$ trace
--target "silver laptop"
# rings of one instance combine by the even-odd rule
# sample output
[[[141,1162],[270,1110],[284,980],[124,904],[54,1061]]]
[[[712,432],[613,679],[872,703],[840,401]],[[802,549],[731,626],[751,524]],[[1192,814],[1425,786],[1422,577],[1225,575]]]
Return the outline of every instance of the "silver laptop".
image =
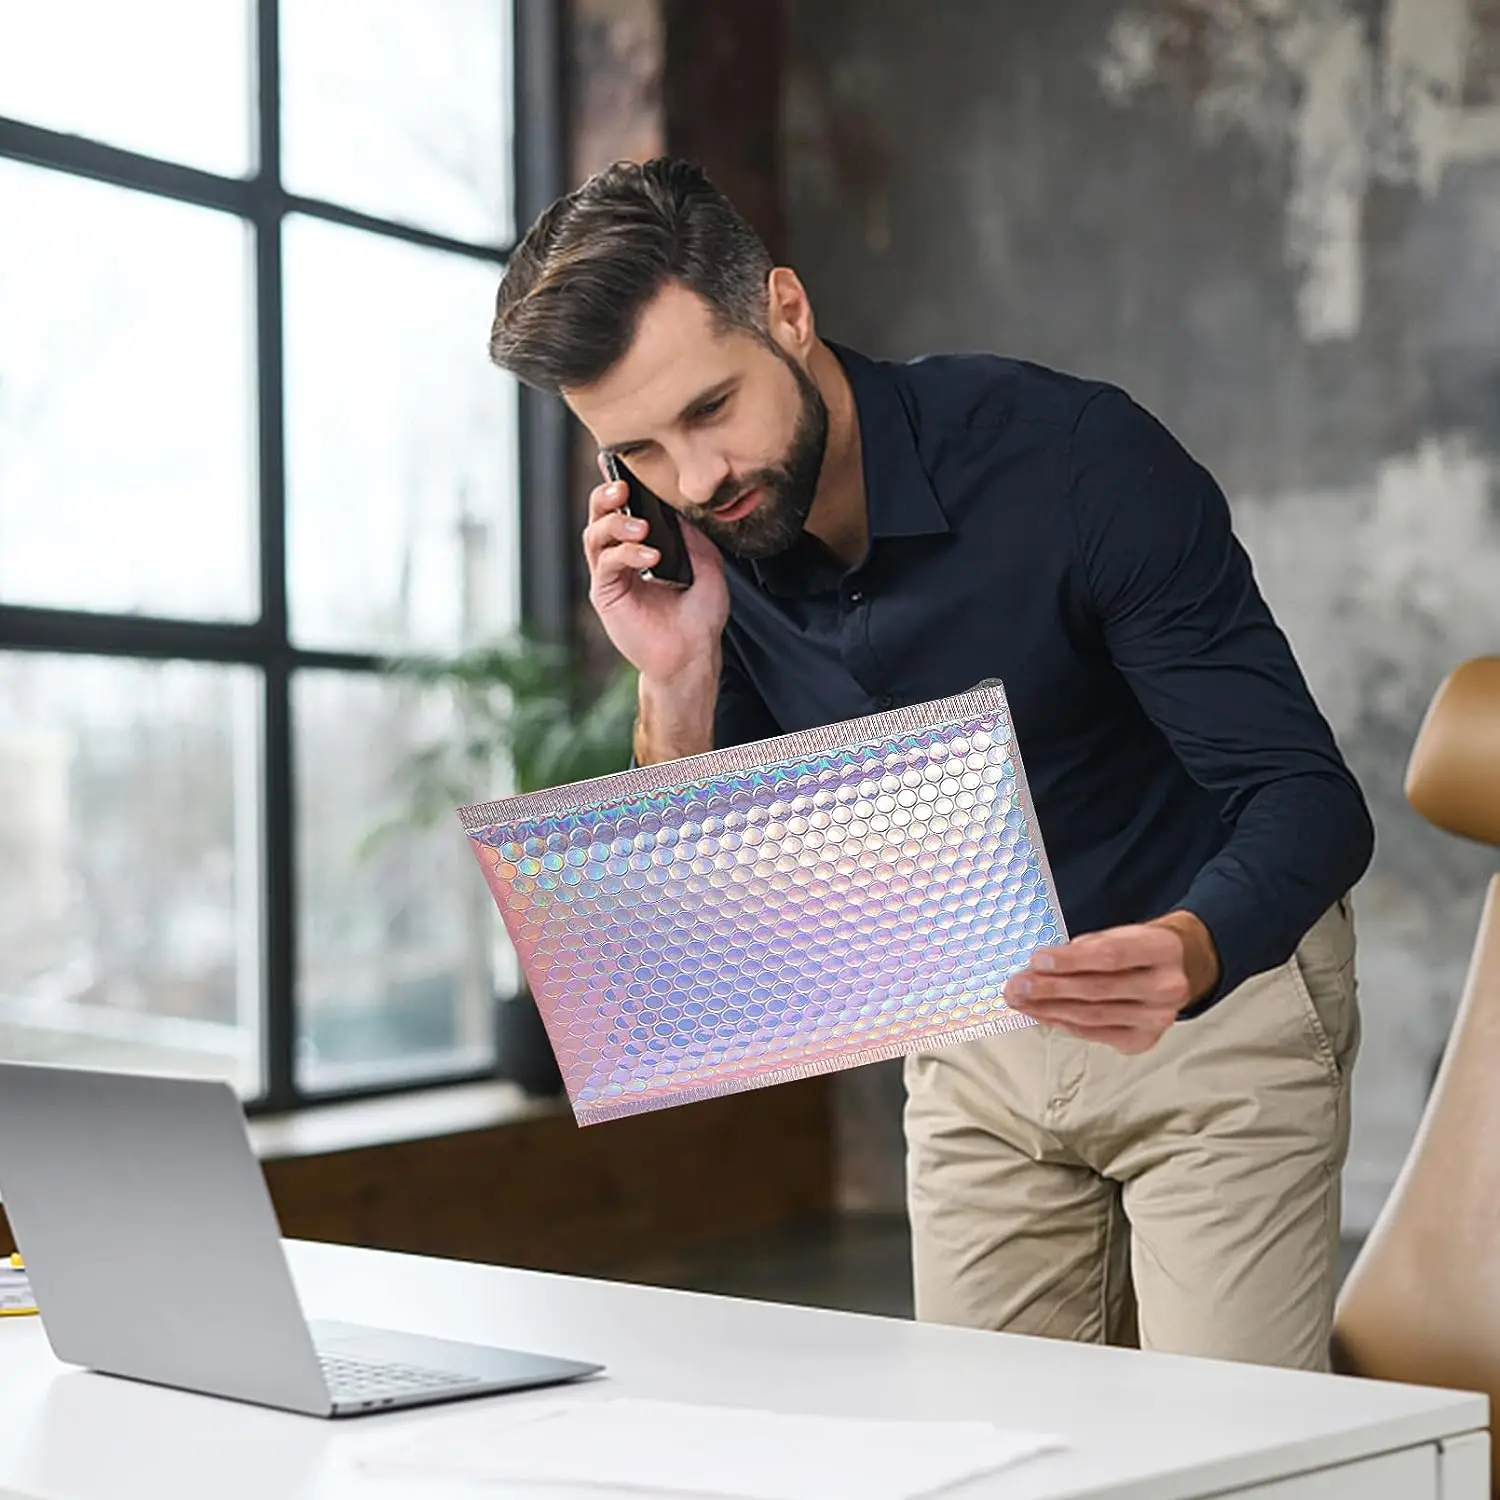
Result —
[[[596,1373],[603,1367],[574,1360],[305,1319],[285,1258],[278,1224],[235,1092],[222,1082],[0,1062],[0,1196],[29,1273],[45,1332],[58,1359],[101,1372],[318,1416],[338,1417],[562,1383]]]

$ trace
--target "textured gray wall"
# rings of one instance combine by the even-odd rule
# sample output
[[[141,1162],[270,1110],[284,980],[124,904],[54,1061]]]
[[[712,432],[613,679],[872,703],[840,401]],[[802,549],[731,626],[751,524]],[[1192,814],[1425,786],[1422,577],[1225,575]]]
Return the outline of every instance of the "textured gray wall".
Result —
[[[1405,759],[1431,691],[1456,661],[1500,645],[1500,2],[1465,0],[791,0],[786,124],[791,258],[811,287],[824,333],[881,355],[986,347],[1118,381],[1158,413],[1222,479],[1263,586],[1372,801],[1380,838],[1375,866],[1357,894],[1365,1032],[1345,1207],[1350,1229],[1367,1229],[1401,1164],[1452,1016],[1491,855],[1423,825],[1400,796]],[[900,1206],[899,1076],[889,1067],[844,1078],[845,1199],[853,1205]]]

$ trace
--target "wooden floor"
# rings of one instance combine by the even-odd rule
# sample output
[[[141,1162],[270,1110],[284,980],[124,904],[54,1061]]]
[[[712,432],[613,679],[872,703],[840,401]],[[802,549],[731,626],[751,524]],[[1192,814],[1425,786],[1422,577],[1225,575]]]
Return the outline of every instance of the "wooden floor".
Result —
[[[908,1232],[904,1218],[893,1216],[831,1217],[683,1254],[653,1257],[631,1264],[619,1273],[619,1279],[762,1300],[910,1318],[912,1311]]]
[[[910,1247],[906,1221],[898,1216],[870,1215],[823,1219],[690,1253],[652,1258],[628,1266],[619,1279],[754,1299],[910,1318],[913,1312],[909,1259]],[[1340,1254],[1339,1277],[1341,1282],[1359,1248],[1358,1241],[1345,1241]]]

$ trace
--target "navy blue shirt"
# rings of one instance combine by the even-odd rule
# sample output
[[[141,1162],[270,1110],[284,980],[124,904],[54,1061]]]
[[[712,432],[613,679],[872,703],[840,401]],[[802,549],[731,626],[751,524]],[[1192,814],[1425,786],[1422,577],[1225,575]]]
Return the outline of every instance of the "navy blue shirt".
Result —
[[[989,355],[935,356],[893,365],[831,345],[849,377],[858,413],[870,537],[866,558],[847,570],[807,532],[789,552],[756,562],[725,558],[731,597],[716,718],[715,744],[734,744],[959,693],[992,676],[1002,679],[1067,925],[1074,935],[1186,908],[1207,924],[1223,969],[1216,991],[1183,1014],[1194,1015],[1254,974],[1283,963],[1315,920],[1364,874],[1374,836],[1366,805],[1256,584],[1219,485],[1155,419],[1116,387]]]

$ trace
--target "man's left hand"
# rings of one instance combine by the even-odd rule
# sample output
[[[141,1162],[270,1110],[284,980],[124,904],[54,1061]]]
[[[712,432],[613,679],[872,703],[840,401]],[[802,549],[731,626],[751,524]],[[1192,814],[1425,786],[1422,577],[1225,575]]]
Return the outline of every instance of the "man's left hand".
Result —
[[[1142,1053],[1153,1047],[1173,1024],[1184,1007],[1212,991],[1219,979],[1219,962],[1213,940],[1202,920],[1188,912],[1177,911],[1150,922],[1085,934],[1065,944],[1036,951],[1027,970],[1010,978],[1004,999],[1014,1009],[1044,1024],[1127,1053]]]

